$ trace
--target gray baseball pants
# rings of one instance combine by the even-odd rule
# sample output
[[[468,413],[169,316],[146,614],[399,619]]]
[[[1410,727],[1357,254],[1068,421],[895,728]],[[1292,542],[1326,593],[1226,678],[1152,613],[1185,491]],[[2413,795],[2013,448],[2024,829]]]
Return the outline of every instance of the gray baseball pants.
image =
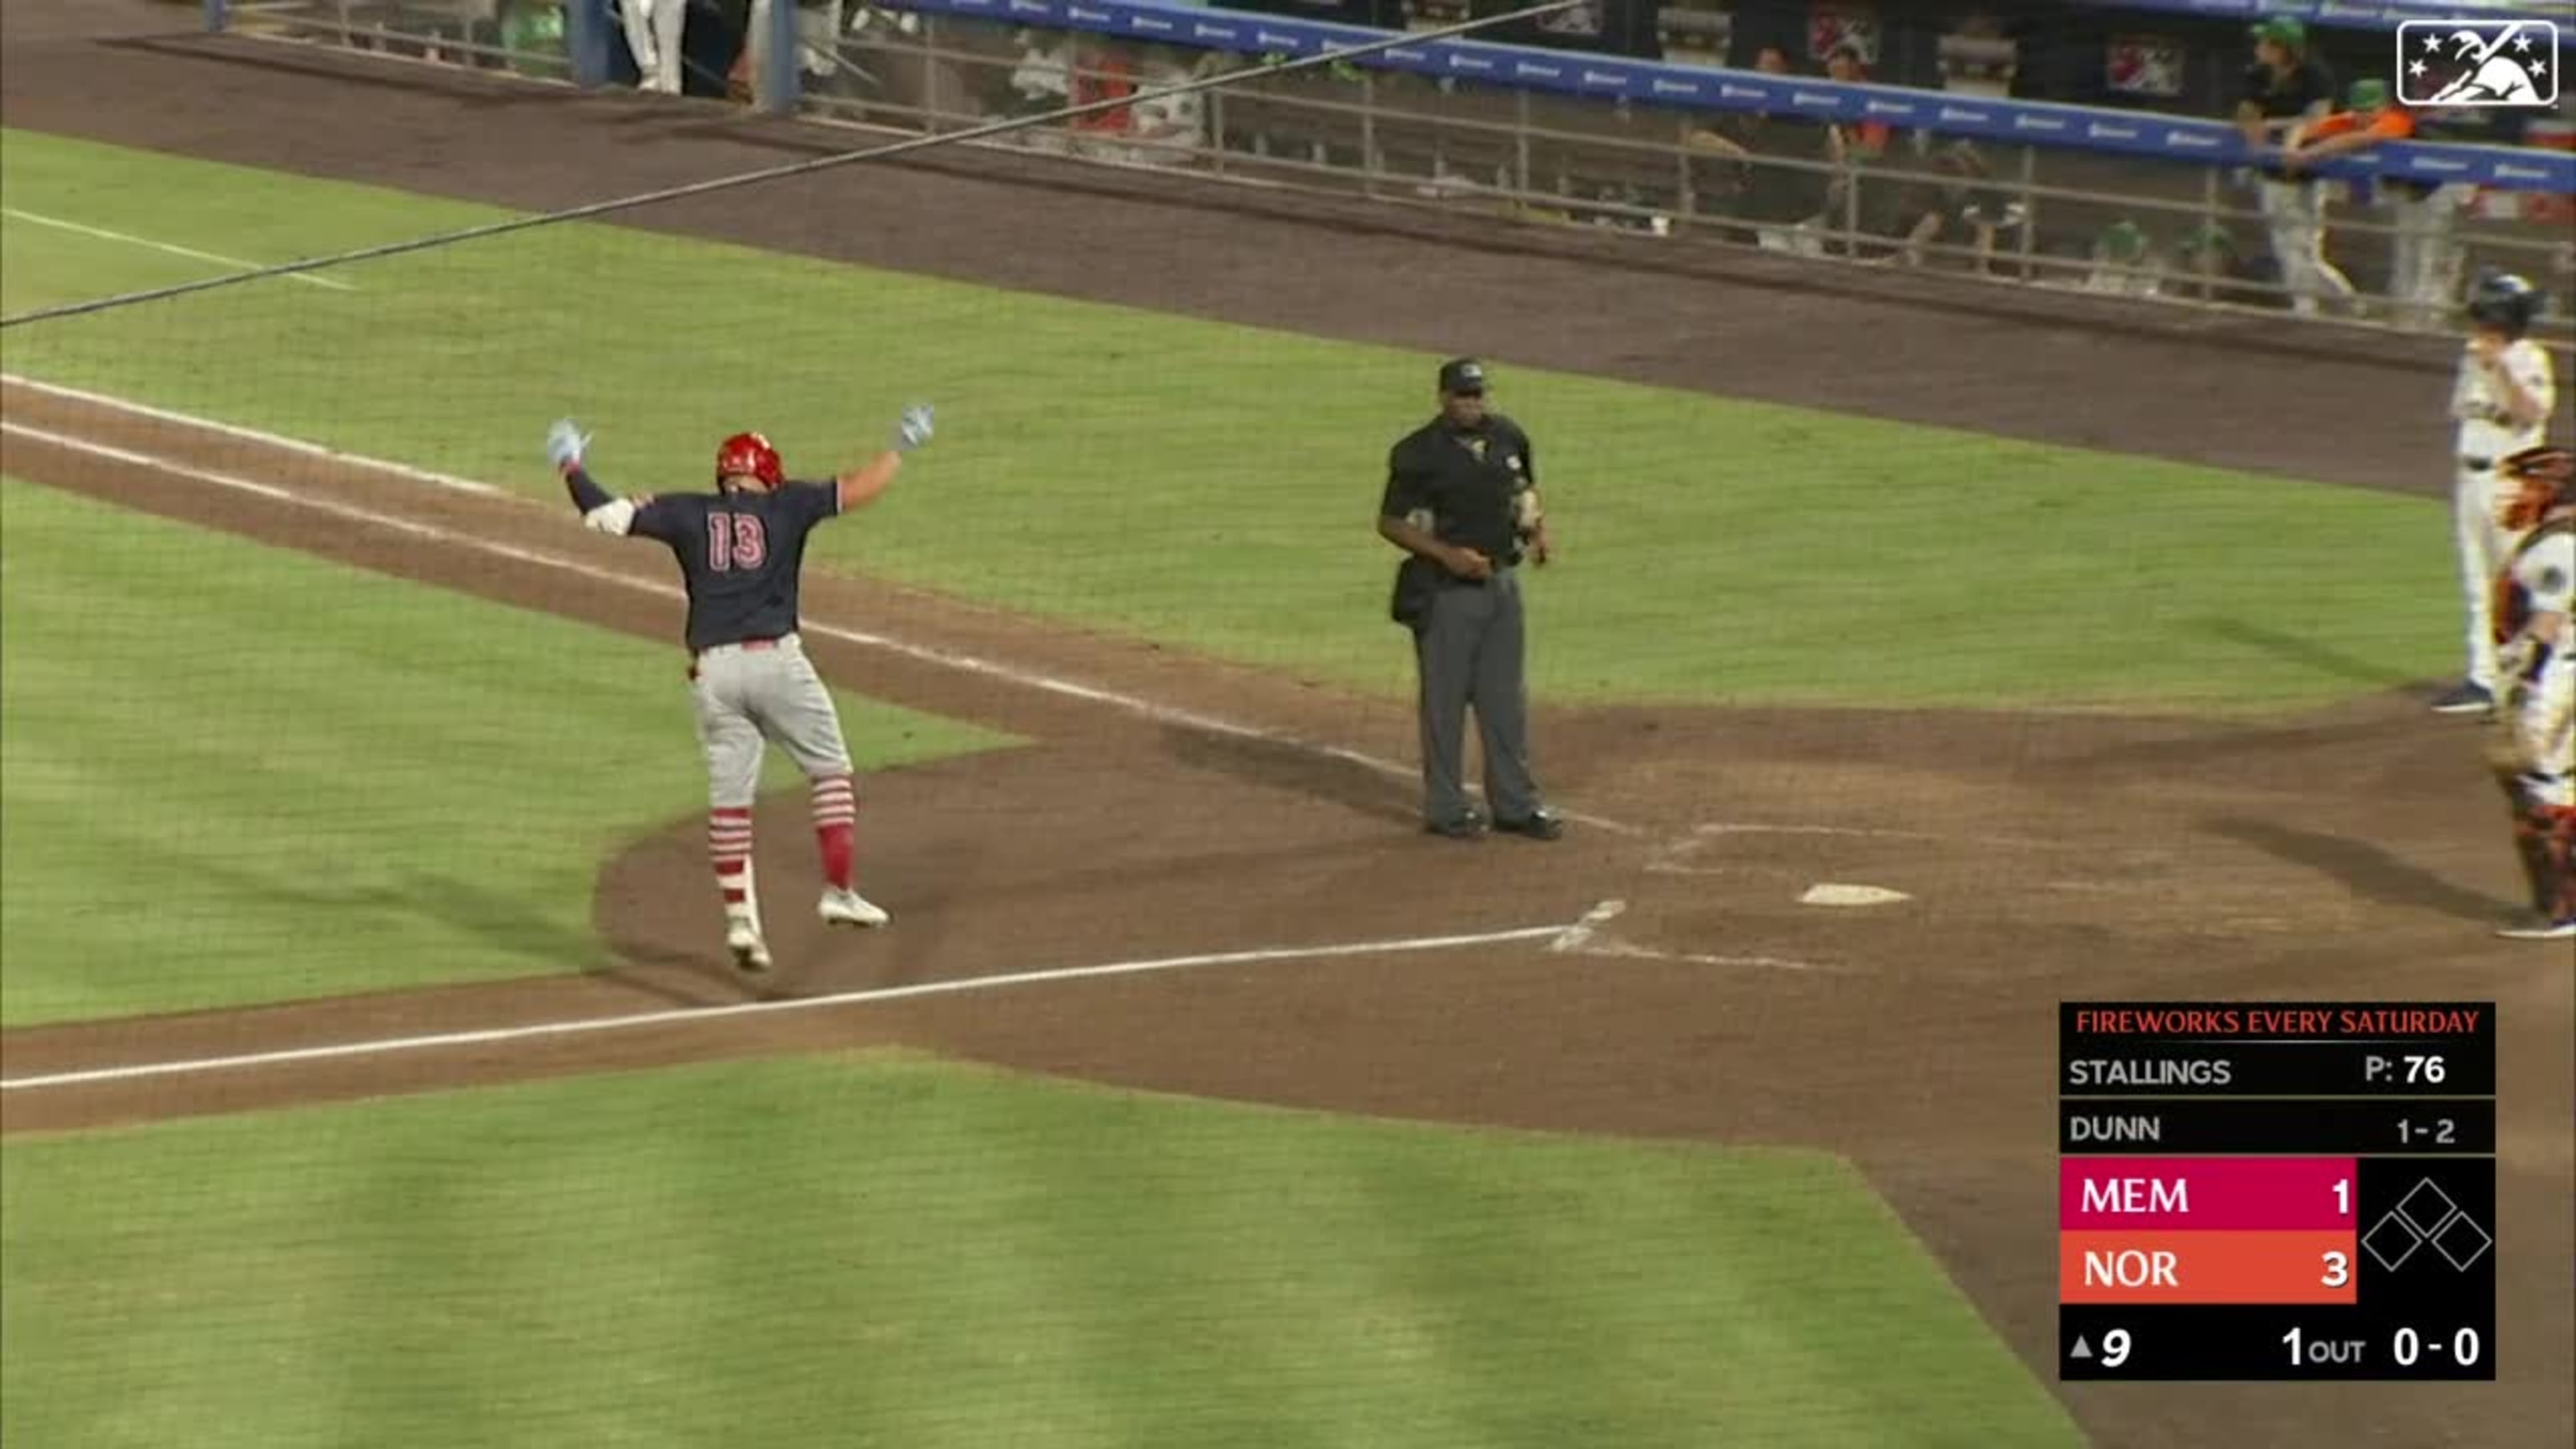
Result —
[[[1444,580],[1416,637],[1419,684],[1419,712],[1426,821],[1437,826],[1464,820],[1472,810],[1463,786],[1465,719],[1472,706],[1483,752],[1485,796],[1493,819],[1512,820],[1531,817],[1542,805],[1529,765],[1523,603],[1514,570],[1499,566],[1483,585]]]

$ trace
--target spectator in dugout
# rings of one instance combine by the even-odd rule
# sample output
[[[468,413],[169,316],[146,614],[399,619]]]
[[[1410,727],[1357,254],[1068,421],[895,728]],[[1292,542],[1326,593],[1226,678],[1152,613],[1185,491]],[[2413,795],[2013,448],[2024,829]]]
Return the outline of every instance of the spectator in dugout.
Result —
[[[1058,111],[1070,105],[1075,52],[1072,35],[1066,32],[1022,30],[1014,37],[1022,49],[1017,64],[1010,73],[1006,94],[991,108],[998,117],[1013,118],[1040,115]]]
[[[2456,196],[2444,185],[2397,178],[2378,178],[2374,184],[2391,212],[2393,235],[2388,295],[2400,320],[2417,329],[2447,325],[2463,257],[2453,238],[2458,210]],[[2353,82],[2344,107],[2297,131],[2283,159],[2284,170],[2296,176],[2315,161],[2414,137],[2418,128],[2414,114],[2392,98],[2388,84],[2373,77]]]
[[[1684,122],[1684,144],[1705,162],[1693,166],[1694,189],[1740,223],[1734,239],[1751,241],[1767,249],[1821,254],[1821,244],[1813,234],[1826,207],[1830,134],[1824,124],[1797,117],[1748,111],[1725,115],[1706,125]],[[1752,68],[1762,74],[1779,77],[1793,74],[1788,55],[1780,46],[1764,46],[1758,51]]]
[[[1901,242],[1892,260],[1909,268],[1923,266],[1930,245],[1968,246],[1971,269],[1985,272],[2000,228],[2018,224],[2022,210],[1995,186],[1983,152],[1970,140],[1958,139],[1939,146],[1900,192],[1893,230]]]
[[[794,8],[793,25],[801,84],[810,94],[849,95],[868,77],[840,53],[844,23],[844,0],[790,0]],[[773,7],[780,0],[751,0],[740,67],[745,74],[747,95],[756,95],[760,76],[766,64],[768,40],[774,26]],[[907,13],[898,17],[898,22],[912,22],[916,18]]]
[[[2248,306],[2262,305],[2267,298],[2252,285],[2253,275],[2233,236],[2223,226],[2208,222],[2185,237],[2175,250],[2181,266],[2177,282],[2185,294],[2209,301]]]
[[[2324,194],[2315,177],[2286,166],[2280,150],[2295,140],[2299,129],[2326,118],[2332,105],[2333,80],[2325,65],[2309,56],[2304,24],[2286,16],[2274,16],[2255,27],[2256,63],[2247,70],[2235,117],[2250,150],[2271,156],[2259,167],[2258,200],[2292,310],[2303,316],[2317,313],[2322,295],[2348,299],[2355,292],[2351,282],[2324,257]]]
[[[1837,159],[1873,160],[1885,154],[1892,136],[1892,128],[1885,122],[1863,121],[1853,125],[1835,125]],[[1860,50],[1848,41],[1833,46],[1824,60],[1828,79],[1840,84],[1870,84],[1871,80]]]
[[[2091,251],[2091,267],[2083,284],[2083,290],[2097,294],[2154,297],[2162,295],[2162,263],[2144,229],[2133,220],[2124,217],[2105,227],[2097,236]]]

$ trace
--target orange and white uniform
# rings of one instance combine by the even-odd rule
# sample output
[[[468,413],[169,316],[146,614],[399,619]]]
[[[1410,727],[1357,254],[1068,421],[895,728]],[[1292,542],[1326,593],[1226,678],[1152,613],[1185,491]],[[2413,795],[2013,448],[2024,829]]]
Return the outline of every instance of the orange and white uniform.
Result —
[[[2520,389],[2538,401],[2540,421],[2526,428],[2513,423],[2485,366],[2464,346],[2455,381],[2449,411],[2455,425],[2455,529],[2468,605],[2469,680],[2492,694],[2497,693],[2497,643],[2493,610],[2494,582],[2503,572],[2513,540],[2498,521],[2498,510],[2508,485],[2497,470],[2504,459],[2541,443],[2557,399],[2550,353],[2538,343],[2525,337],[2507,344],[2499,361]]]
[[[2497,579],[2493,612],[2503,671],[2498,701],[2531,769],[2521,778],[2526,791],[2534,800],[2563,809],[2576,808],[2576,628],[2570,627],[2571,593],[2576,593],[2576,516],[2562,516],[2532,530],[2516,543]],[[2554,642],[2539,638],[2541,620],[2556,618]]]

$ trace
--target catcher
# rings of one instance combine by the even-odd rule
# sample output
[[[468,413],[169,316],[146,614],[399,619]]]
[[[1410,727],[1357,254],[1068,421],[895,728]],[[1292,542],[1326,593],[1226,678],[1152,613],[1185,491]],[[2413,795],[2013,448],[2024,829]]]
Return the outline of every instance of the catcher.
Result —
[[[2571,626],[2571,589],[2576,589],[2576,453],[2556,447],[2533,447],[2504,459],[2499,470],[2506,488],[2497,510],[2498,522],[2514,541],[2495,580],[2493,618],[2499,656],[2500,699],[2487,759],[2512,810],[2516,844],[2531,890],[2533,921],[2498,932],[2509,939],[2576,940],[2576,626]]]

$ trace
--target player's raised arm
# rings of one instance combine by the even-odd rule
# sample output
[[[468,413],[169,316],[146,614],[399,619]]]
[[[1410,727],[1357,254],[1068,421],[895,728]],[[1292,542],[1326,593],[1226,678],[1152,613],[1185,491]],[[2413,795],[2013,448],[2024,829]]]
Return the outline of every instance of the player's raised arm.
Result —
[[[933,431],[933,409],[927,405],[915,405],[904,409],[894,438],[888,449],[857,469],[840,474],[836,479],[839,512],[848,513],[868,504],[881,494],[899,472],[905,455],[929,441]]]
[[[631,532],[639,505],[634,499],[613,497],[587,473],[583,460],[590,439],[568,418],[555,422],[548,432],[548,455],[565,481],[575,507],[581,512],[585,525],[603,533],[623,536]]]

